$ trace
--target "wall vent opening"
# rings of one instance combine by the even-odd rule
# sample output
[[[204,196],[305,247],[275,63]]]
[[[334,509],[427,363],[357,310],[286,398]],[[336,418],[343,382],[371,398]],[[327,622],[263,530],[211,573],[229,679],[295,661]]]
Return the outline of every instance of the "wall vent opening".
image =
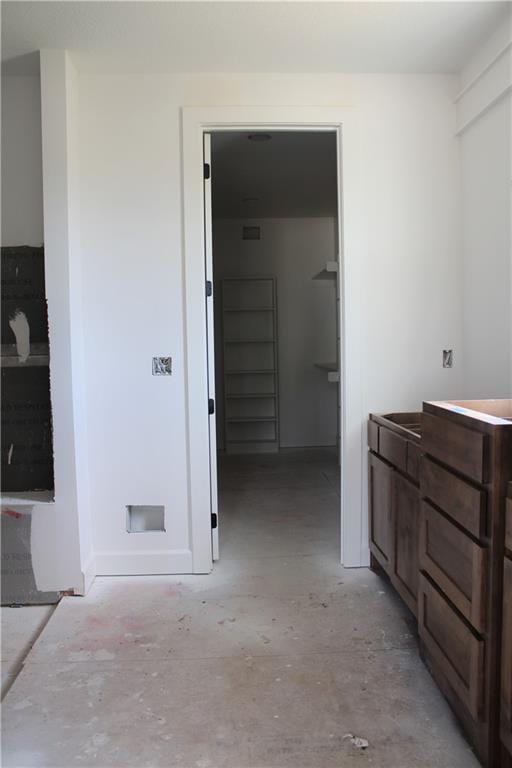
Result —
[[[165,532],[165,509],[163,505],[127,505],[126,528],[128,533],[155,532]]]
[[[243,230],[242,239],[245,240],[260,240],[260,226],[243,226]]]

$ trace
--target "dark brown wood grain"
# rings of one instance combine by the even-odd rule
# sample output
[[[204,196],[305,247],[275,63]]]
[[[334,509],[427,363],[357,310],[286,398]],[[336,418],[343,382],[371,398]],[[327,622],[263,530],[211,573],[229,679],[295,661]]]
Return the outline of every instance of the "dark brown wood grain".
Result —
[[[429,413],[424,413],[423,422],[423,448],[425,453],[479,483],[488,482],[489,470],[487,459],[487,435],[481,432],[460,425],[447,419],[440,418]]]
[[[421,445],[410,440],[407,440],[407,474],[417,483],[419,483],[420,475],[420,464],[422,453]]]
[[[370,449],[376,453],[378,453],[379,449],[379,427],[377,423],[369,419],[368,424],[368,445]]]
[[[391,488],[393,469],[374,454],[369,453],[369,497],[370,519],[370,549],[373,555],[388,574],[392,554],[391,509]]]
[[[419,571],[418,558],[419,498],[419,488],[397,472],[393,474],[392,510],[393,540],[393,558],[390,576],[393,585],[413,614],[417,617],[417,600]]]
[[[427,503],[423,501],[421,505],[421,518],[419,544],[419,554],[420,568],[427,573],[453,604],[479,633],[484,632],[486,622],[487,550],[472,539]]]
[[[503,599],[502,651],[501,660],[501,740],[512,756],[512,560],[507,557],[504,562]]]
[[[506,516],[505,539],[505,546],[508,551],[512,556],[512,491],[509,491],[510,497],[506,499]],[[508,485],[512,487],[512,483]]]
[[[484,641],[476,636],[458,615],[443,596],[424,575],[420,575],[419,590],[418,619],[421,638],[431,657],[474,720],[478,722],[482,717],[482,708],[484,696],[483,676],[484,666]]]
[[[407,469],[407,440],[389,429],[380,426],[379,435],[379,454],[396,467],[405,472]]]
[[[477,538],[481,537],[485,529],[485,522],[484,517],[486,502],[486,496],[485,491],[467,482],[425,456],[422,461],[421,488],[422,495],[442,510],[456,522]]]

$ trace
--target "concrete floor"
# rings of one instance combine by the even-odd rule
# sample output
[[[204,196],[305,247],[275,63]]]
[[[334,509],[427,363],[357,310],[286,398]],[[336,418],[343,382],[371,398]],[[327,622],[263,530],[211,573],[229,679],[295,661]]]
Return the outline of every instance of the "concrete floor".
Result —
[[[420,660],[409,615],[384,582],[368,570],[343,570],[338,564],[338,497],[336,460],[331,452],[318,450],[267,457],[234,457],[224,461],[220,470],[222,559],[210,576],[98,578],[87,598],[63,598],[39,639],[4,702],[4,767],[161,768],[338,768],[474,768],[478,766],[449,709]]]
[[[1,697],[4,697],[19,673],[23,663],[34,643],[55,609],[55,605],[36,605],[38,606],[4,607],[0,608],[1,626]]]

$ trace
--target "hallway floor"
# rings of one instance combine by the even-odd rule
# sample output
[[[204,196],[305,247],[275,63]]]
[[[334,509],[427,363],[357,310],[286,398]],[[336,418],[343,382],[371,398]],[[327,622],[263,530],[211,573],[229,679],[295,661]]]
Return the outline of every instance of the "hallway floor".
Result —
[[[324,449],[254,457],[228,457],[220,466],[221,559],[210,576],[98,578],[86,598],[63,598],[25,661],[23,668],[3,702],[3,767],[86,768],[338,768],[474,768],[478,766],[449,709],[420,660],[408,612],[381,579],[366,569],[342,569],[338,563],[338,476],[335,454]]]

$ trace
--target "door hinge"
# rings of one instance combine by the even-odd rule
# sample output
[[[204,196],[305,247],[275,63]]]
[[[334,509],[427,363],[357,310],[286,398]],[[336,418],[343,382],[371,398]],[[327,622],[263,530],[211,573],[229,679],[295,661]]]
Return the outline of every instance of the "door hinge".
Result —
[[[204,179],[206,180],[210,179],[211,173],[210,163],[204,163]]]
[[[208,404],[208,411],[209,415],[213,415],[215,412],[215,403],[214,399],[210,398],[209,397]]]
[[[211,527],[212,529],[216,529],[218,524],[217,514],[215,513],[211,513]]]
[[[206,295],[207,297],[211,297],[213,294],[213,286],[212,281],[208,280],[206,282]]]

